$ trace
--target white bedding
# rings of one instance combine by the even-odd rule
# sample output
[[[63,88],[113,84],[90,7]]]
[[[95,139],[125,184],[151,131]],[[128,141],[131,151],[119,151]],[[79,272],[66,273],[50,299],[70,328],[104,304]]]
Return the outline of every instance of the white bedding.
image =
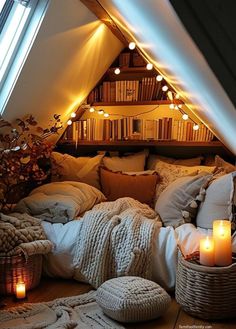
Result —
[[[177,257],[177,244],[179,244],[184,254],[188,254],[197,250],[200,237],[209,233],[209,230],[200,229],[191,224],[185,224],[174,230],[172,227],[162,227],[157,235],[155,240],[153,262],[153,279],[166,289],[173,289],[175,284],[176,263]],[[75,274],[74,272],[73,259],[75,252],[75,244],[80,234],[81,220],[75,220],[65,224],[54,224],[47,222],[42,222],[47,238],[54,243],[54,252],[47,255],[47,260],[44,265],[44,270],[48,276],[56,276],[64,278],[73,278]],[[236,236],[233,240],[233,251],[236,252]]]

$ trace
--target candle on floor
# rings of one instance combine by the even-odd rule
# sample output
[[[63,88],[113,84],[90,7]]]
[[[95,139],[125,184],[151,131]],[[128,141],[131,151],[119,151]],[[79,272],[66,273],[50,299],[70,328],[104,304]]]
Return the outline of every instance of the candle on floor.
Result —
[[[25,284],[24,282],[20,282],[16,284],[16,298],[18,299],[22,299],[26,297],[26,293]]]
[[[215,264],[219,266],[227,266],[231,264],[232,262],[232,254],[231,233],[231,222],[228,220],[215,220],[213,223],[213,235],[215,246]]]
[[[205,237],[200,239],[200,264],[208,266],[214,266],[215,261],[214,260],[214,241],[212,237],[207,236]]]

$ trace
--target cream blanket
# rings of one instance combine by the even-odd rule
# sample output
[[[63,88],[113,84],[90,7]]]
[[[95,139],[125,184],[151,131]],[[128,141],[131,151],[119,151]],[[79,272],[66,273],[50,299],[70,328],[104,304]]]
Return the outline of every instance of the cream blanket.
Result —
[[[41,225],[41,220],[30,216],[27,214],[12,213],[11,215],[6,215],[2,213],[0,215],[0,256],[8,256],[20,254],[22,251],[26,257],[35,254],[44,254],[49,252],[52,250],[53,244],[48,240],[46,240],[46,236],[43,229]]]
[[[119,276],[130,275],[135,275],[151,279],[152,267],[151,269],[152,245],[152,241],[154,241],[154,236],[161,225],[154,210],[147,206],[131,198],[122,198],[112,202],[101,203],[93,207],[91,211],[86,212],[83,218],[82,225],[73,262],[75,269],[74,279],[87,282],[96,288],[108,279]]]

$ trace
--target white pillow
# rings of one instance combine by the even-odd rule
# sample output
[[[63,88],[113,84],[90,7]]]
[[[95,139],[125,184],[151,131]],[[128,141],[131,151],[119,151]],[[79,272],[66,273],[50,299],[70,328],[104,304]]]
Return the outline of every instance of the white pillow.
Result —
[[[235,184],[236,170],[235,172],[224,175],[212,181],[208,187],[206,193],[205,200],[201,203],[196,219],[196,223],[197,227],[208,229],[213,229],[213,221],[217,219],[229,219],[233,221],[235,216],[234,214],[234,210],[236,202],[235,188]],[[232,228],[235,229],[235,225],[233,222]]]
[[[64,223],[73,219],[77,216],[92,208],[96,204],[106,200],[105,196],[97,189],[89,185],[83,183],[70,181],[64,182],[56,182],[43,185],[33,190],[29,196],[19,201],[14,210],[15,211],[23,213],[24,212],[29,213],[34,216],[51,222],[57,222]]]
[[[52,181],[77,181],[85,183],[93,186],[100,189],[99,176],[99,167],[102,159],[104,155],[98,155],[94,157],[74,157],[68,154],[63,154],[56,152],[52,152],[51,158],[52,162]]]
[[[141,152],[134,154],[122,157],[116,157],[118,156],[112,157],[104,157],[103,159],[103,163],[106,168],[113,171],[129,172],[133,172],[144,171],[146,158],[148,154],[144,151],[145,152]]]
[[[202,156],[194,157],[196,158],[181,159],[177,159],[169,157],[161,156],[162,155],[151,154],[148,158],[147,169],[152,170],[154,169],[157,162],[158,161],[162,161],[171,164],[187,166],[196,166],[200,165],[203,158]]]

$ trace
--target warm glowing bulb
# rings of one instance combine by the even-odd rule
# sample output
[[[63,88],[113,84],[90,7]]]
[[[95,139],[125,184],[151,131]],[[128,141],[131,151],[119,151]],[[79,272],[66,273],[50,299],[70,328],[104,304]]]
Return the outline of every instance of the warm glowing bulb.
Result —
[[[175,99],[179,99],[180,97],[181,96],[177,93],[175,96]]]
[[[161,81],[163,80],[163,76],[159,75],[157,75],[156,78],[156,80],[160,82]]]
[[[72,125],[72,120],[69,119],[67,122],[67,125]]]
[[[101,115],[105,113],[104,112],[103,110],[99,110],[98,113],[99,114]]]
[[[168,90],[168,86],[166,85],[165,85],[162,87],[162,91],[166,92]]]
[[[198,124],[194,124],[193,126],[193,130],[198,130],[199,129],[199,125]]]
[[[187,114],[183,114],[182,119],[184,120],[188,120],[188,115]]]
[[[182,104],[179,104],[178,107],[181,108],[182,108]]]
[[[153,64],[151,63],[147,63],[146,68],[148,70],[152,70],[153,68]]]
[[[118,68],[117,67],[114,71],[114,72],[116,75],[120,74],[120,69]]]
[[[104,117],[109,117],[109,114],[108,113],[104,113]]]
[[[95,112],[95,110],[92,106],[89,110],[91,113]]]
[[[175,107],[175,105],[173,103],[169,105],[170,110],[171,109],[174,109]]]
[[[76,117],[76,113],[74,112],[71,113],[71,118],[75,118]]]
[[[130,47],[128,48],[132,50],[135,49],[136,45],[135,42],[130,42],[128,47]]]
[[[179,110],[179,109],[178,105],[175,105],[174,108],[175,110]]]

